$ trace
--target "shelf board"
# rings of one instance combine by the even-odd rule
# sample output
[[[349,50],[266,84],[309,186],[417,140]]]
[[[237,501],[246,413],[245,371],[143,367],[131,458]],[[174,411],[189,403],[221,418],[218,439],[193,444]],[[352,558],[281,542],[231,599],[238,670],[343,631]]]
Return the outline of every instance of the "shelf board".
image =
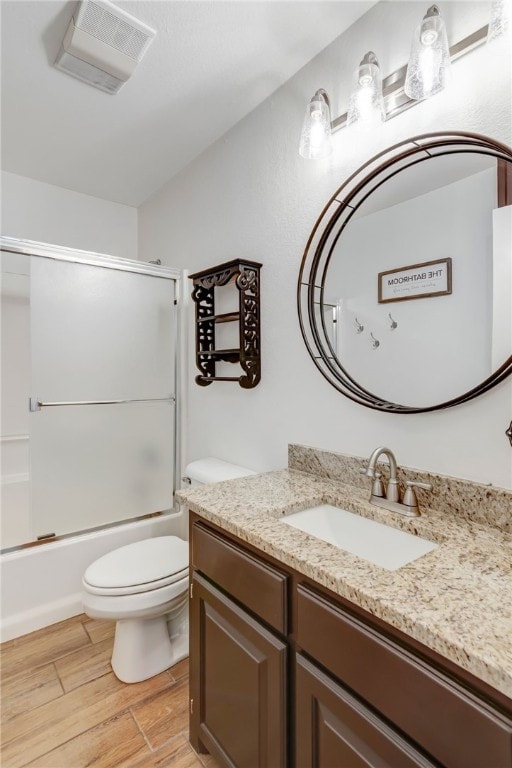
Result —
[[[240,318],[240,311],[235,311],[237,312],[233,312],[216,315],[212,315],[200,318],[197,321],[197,323],[211,322],[212,321],[216,323],[222,323],[238,321]]]
[[[207,351],[197,350],[197,357],[204,357],[213,358],[216,360],[222,360],[228,362],[238,362],[240,359],[240,351],[239,347],[234,349],[206,350]]]

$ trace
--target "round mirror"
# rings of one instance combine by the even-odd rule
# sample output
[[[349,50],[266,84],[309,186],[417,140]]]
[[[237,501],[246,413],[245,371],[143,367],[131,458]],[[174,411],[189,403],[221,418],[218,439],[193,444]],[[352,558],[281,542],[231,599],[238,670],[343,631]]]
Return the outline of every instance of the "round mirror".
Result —
[[[325,207],[312,232],[304,254],[299,278],[298,301],[301,328],[308,350],[324,376],[343,394],[364,406],[395,412],[421,412],[452,406],[480,395],[512,373],[512,150],[494,140],[471,134],[427,134],[401,143],[371,159],[344,183]]]

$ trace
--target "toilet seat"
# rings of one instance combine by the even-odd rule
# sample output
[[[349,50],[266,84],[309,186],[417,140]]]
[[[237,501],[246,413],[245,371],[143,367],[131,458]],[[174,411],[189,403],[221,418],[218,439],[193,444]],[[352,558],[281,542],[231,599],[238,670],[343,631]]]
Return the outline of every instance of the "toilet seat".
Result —
[[[85,612],[92,618],[120,620],[160,616],[168,612],[177,606],[187,602],[188,598],[188,572],[184,577],[172,584],[156,589],[151,589],[144,592],[117,595],[112,593],[98,594],[87,589],[83,594],[82,600]]]
[[[82,581],[85,590],[90,594],[108,596],[132,595],[157,590],[185,579],[188,574],[188,543],[174,536],[164,536],[143,540],[121,547],[99,558],[87,568]]]

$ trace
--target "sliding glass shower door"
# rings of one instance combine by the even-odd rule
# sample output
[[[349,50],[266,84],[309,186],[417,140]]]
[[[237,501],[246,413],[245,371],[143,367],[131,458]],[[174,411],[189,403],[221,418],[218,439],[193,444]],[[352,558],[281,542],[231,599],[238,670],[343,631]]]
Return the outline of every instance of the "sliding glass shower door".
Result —
[[[33,540],[72,533],[169,510],[173,504],[175,429],[175,279],[94,265],[32,256],[30,267],[30,343],[31,353],[29,427],[30,526]]]

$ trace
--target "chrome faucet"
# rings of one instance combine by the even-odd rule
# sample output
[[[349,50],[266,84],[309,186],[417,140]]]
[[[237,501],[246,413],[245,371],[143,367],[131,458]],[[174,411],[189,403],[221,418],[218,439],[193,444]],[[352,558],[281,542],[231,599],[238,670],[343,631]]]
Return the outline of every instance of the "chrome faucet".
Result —
[[[411,517],[420,515],[416,494],[414,488],[419,487],[428,490],[432,490],[432,484],[413,481],[406,481],[406,489],[402,500],[400,500],[400,490],[397,475],[397,463],[393,452],[388,447],[379,447],[372,452],[366,470],[361,468],[360,472],[373,479],[370,503],[394,512]],[[376,470],[377,461],[382,454],[387,456],[390,468],[390,474],[386,491],[384,488],[384,484],[381,478],[381,473]]]

